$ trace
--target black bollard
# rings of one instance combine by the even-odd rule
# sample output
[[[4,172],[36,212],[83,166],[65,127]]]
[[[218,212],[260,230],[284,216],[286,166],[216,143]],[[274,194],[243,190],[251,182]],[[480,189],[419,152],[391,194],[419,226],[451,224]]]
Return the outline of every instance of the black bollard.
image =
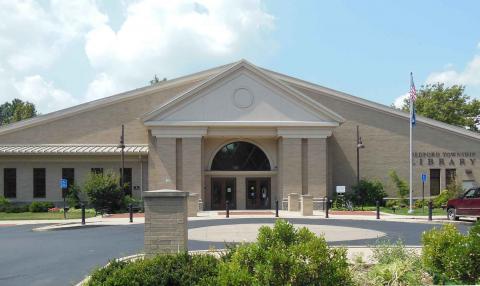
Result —
[[[226,218],[229,218],[229,202],[227,199],[226,204]]]
[[[428,220],[431,221],[432,221],[433,206],[433,202],[430,200],[428,204]]]
[[[81,224],[84,225],[85,225],[85,206],[82,202],[81,204]]]
[[[129,220],[131,224],[133,221],[133,207],[131,203],[130,202],[128,209],[129,207],[129,219],[131,220]]]
[[[328,197],[326,197],[325,200],[325,218],[329,218],[329,204]]]
[[[276,206],[276,210],[275,217],[279,217],[279,203],[277,199],[275,204]]]
[[[376,219],[380,219],[380,204],[378,200],[376,202]]]

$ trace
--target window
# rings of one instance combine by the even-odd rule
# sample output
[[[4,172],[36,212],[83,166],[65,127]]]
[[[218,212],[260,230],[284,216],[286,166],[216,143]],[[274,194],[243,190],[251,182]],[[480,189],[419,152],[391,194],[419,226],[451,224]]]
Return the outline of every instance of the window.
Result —
[[[471,189],[465,193],[464,198],[474,198],[477,196],[475,195],[477,190],[473,189]]]
[[[4,171],[4,196],[7,198],[16,198],[16,169],[14,168],[5,168]]]
[[[446,186],[449,186],[453,184],[456,184],[456,169],[446,169],[446,173],[445,174],[446,178],[445,183],[446,181]]]
[[[46,194],[46,172],[45,168],[34,168],[33,171],[33,194],[34,198],[45,198]]]
[[[270,164],[268,158],[262,150],[253,144],[239,141],[237,142],[229,143],[221,148],[215,156],[212,163],[211,170],[230,171],[270,171]]]
[[[103,175],[103,168],[91,168],[91,172],[95,174]]]
[[[62,199],[65,195],[65,191],[69,189],[75,183],[74,180],[74,168],[62,168],[62,179],[66,179],[67,181],[67,188],[62,190]]]
[[[430,169],[430,196],[439,195],[440,191],[440,169]]]
[[[125,191],[125,195],[132,195],[132,168],[124,168],[124,176],[123,181],[124,179],[124,184],[126,184],[126,186],[124,190]],[[121,167],[120,169],[120,176],[121,174]]]

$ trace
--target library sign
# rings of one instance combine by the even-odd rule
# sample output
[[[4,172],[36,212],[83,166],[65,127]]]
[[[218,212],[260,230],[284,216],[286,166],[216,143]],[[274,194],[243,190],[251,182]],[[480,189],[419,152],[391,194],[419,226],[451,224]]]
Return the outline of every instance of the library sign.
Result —
[[[476,152],[413,152],[414,165],[425,166],[445,166],[449,167],[464,166],[475,166],[476,162]]]

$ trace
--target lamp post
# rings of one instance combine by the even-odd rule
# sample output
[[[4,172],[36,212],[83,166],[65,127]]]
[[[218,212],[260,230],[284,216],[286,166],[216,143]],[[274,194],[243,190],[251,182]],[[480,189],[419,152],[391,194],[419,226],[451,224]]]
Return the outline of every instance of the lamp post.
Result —
[[[357,185],[359,184],[360,178],[360,172],[359,155],[359,150],[365,148],[364,143],[363,145],[362,139],[359,134],[359,127],[357,124],[356,129],[356,152],[357,158],[356,156],[357,170]]]
[[[124,151],[125,147],[124,140],[124,125],[122,124],[121,134],[120,139],[120,143],[117,147],[121,149],[121,161],[120,180],[120,185],[123,192],[125,192],[124,185],[124,162],[125,164],[124,155]]]

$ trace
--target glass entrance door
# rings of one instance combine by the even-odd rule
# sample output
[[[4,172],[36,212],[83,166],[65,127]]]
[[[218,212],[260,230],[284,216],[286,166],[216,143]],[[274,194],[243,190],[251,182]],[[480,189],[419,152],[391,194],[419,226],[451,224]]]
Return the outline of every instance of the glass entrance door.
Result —
[[[246,208],[249,209],[271,209],[271,197],[270,178],[246,178],[246,197],[247,195]]]
[[[229,205],[230,209],[236,209],[236,178],[211,178],[211,210],[225,210],[226,206],[226,201],[229,201]]]

